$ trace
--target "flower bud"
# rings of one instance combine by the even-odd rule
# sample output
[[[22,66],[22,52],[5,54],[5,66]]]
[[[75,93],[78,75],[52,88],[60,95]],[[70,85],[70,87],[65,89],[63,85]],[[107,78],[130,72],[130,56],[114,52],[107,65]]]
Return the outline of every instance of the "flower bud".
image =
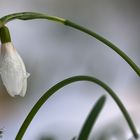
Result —
[[[24,63],[22,59],[14,47],[11,41],[10,35],[7,27],[4,27],[4,29],[1,28],[0,31],[0,36],[2,44],[1,47],[0,64],[0,73],[2,81],[8,93],[12,96],[18,95],[23,96],[25,95],[27,87],[27,79],[29,75],[28,73],[27,75],[26,69]]]

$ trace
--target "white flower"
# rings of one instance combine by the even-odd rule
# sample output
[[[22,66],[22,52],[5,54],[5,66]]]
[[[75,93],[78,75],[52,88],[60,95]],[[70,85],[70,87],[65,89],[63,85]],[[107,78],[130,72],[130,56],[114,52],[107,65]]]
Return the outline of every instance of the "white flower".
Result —
[[[16,50],[11,42],[6,42],[8,43],[3,43],[1,47],[0,65],[0,73],[2,81],[8,93],[12,96],[18,95],[23,96],[25,95],[27,87],[27,79],[29,75],[26,71],[26,69],[22,59]]]

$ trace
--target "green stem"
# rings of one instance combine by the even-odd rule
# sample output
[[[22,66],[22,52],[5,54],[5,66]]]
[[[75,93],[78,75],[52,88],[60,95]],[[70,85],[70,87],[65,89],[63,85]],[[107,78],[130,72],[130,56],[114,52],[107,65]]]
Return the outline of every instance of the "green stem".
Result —
[[[13,20],[18,19],[23,20],[40,19],[46,19],[62,23],[67,26],[69,26],[76,29],[88,34],[89,35],[95,38],[105,44],[109,47],[111,48],[123,58],[131,67],[137,74],[139,77],[140,75],[140,70],[139,66],[138,66],[121,50],[115,45],[103,37],[96,33],[82,26],[70,21],[71,20],[68,20],[54,16],[49,16],[45,14],[38,13],[32,12],[23,12],[19,13],[16,13],[5,16],[0,19],[0,21],[4,24],[5,24],[10,21]]]
[[[114,100],[122,112],[135,138],[138,138],[138,134],[133,122],[126,109],[118,97],[111,88],[106,85],[106,84],[99,80],[93,77],[87,76],[73,76],[75,77],[71,77],[62,81],[55,85],[46,92],[38,101],[34,106],[26,118],[21,127],[17,135],[15,140],[21,140],[29,125],[36,114],[42,105],[47,101],[49,97],[55,93],[57,91],[67,85],[77,81],[87,81],[92,82],[97,84],[107,91],[109,94]]]
[[[64,23],[66,20],[62,18],[54,16],[50,16],[46,14],[39,13],[33,12],[19,12],[21,13],[16,13],[5,16],[0,19],[0,21],[4,24],[5,24],[13,20],[17,19],[21,20],[25,20],[40,19],[47,19],[52,21],[61,22],[59,23]]]
[[[72,27],[88,34],[92,36],[98,40],[105,44],[109,47],[111,48],[123,58],[131,67],[138,75],[139,77],[140,75],[140,68],[128,57],[125,53],[112,43],[103,37],[96,33],[90,30],[85,28],[85,27],[79,25],[68,20],[66,20],[65,23],[65,25]]]

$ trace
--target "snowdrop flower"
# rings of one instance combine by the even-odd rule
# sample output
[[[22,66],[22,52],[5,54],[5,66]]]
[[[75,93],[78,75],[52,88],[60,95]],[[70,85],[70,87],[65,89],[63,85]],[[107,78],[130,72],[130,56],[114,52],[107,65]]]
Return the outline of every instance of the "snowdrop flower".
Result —
[[[27,79],[29,75],[26,71],[26,69],[24,63],[22,59],[14,47],[11,41],[9,32],[7,26],[6,28],[5,26],[0,29],[0,35],[2,44],[1,47],[0,64],[0,73],[2,81],[8,93],[12,96],[18,95],[23,96],[25,96],[26,91],[27,87]]]

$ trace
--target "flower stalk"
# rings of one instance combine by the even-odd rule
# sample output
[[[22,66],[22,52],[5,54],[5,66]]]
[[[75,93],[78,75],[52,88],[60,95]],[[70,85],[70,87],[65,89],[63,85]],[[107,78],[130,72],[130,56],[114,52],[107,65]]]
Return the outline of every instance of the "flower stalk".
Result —
[[[19,12],[21,13],[16,13],[5,16],[0,19],[0,21],[4,24],[5,24],[11,21],[16,19],[23,20],[41,19],[45,19],[61,23],[67,26],[74,28],[91,36],[95,38],[103,43],[112,49],[124,59],[136,73],[139,77],[140,75],[140,70],[139,66],[136,65],[131,58],[127,56],[124,52],[111,42],[100,35],[84,27],[73,22],[69,20],[54,16],[50,16],[46,14],[39,13],[33,12]]]

